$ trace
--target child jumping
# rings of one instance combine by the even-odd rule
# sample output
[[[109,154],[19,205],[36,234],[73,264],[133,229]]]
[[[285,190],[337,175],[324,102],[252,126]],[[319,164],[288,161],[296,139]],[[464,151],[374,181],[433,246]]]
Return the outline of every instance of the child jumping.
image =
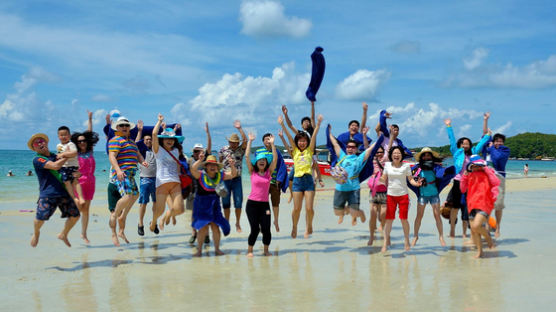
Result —
[[[78,151],[76,145],[70,141],[71,137],[70,131],[67,126],[62,126],[58,128],[58,137],[60,142],[57,146],[57,159],[66,158],[66,161],[59,171],[63,182],[68,193],[73,199],[80,210],[81,210],[81,206],[85,204],[85,200],[83,194],[81,186],[78,182],[78,178],[74,177],[74,173],[79,171]],[[75,193],[77,193],[77,198],[75,197]]]

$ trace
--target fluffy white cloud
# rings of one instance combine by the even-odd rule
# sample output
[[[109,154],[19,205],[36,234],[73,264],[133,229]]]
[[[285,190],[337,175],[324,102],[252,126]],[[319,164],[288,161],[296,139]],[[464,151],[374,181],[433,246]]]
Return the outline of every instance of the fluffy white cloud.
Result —
[[[171,115],[174,120],[175,118],[175,122],[180,123],[182,127],[185,127],[191,125],[191,121],[188,116],[189,116],[189,110],[187,105],[181,102],[179,102],[174,105],[171,110]],[[173,123],[173,121],[170,122]]]
[[[201,121],[208,121],[212,124],[231,124],[234,119],[240,119],[244,124],[257,125],[273,122],[279,112],[279,107],[284,104],[298,104],[306,101],[304,93],[310,77],[310,73],[302,74],[296,74],[294,63],[288,63],[274,69],[271,77],[262,77],[244,76],[240,73],[230,74],[224,74],[220,80],[214,83],[206,83],[199,90],[199,94],[190,101],[192,111],[200,113]],[[178,107],[185,108],[183,104]]]
[[[464,67],[468,70],[472,70],[476,68],[481,65],[482,61],[488,56],[488,52],[489,51],[484,48],[476,48],[472,53],[471,57],[463,59]]]
[[[512,126],[512,122],[510,120],[503,125],[493,130],[493,134],[498,133],[503,133],[501,134],[507,133],[507,132],[510,128]]]
[[[360,69],[343,80],[337,87],[336,91],[339,98],[350,100],[369,100],[374,98],[380,86],[390,77],[390,73],[384,70],[371,71],[364,69]]]
[[[102,125],[104,125],[106,113],[108,112],[104,109],[98,109],[93,112],[93,126],[99,125],[102,121]],[[84,121],[83,121],[82,125],[85,127],[89,126],[88,125],[88,119]]]
[[[240,15],[239,19],[243,25],[241,32],[246,35],[258,37],[278,37],[282,36],[300,38],[309,34],[312,24],[309,20],[296,17],[289,17],[285,15],[283,6],[280,2],[274,1],[243,1],[240,7]]]
[[[545,60],[536,61],[524,66],[516,66],[510,63],[504,66],[489,64],[482,64],[482,61],[473,62],[471,59],[469,64],[465,65],[468,70],[452,77],[447,80],[446,85],[451,86],[456,85],[456,86],[473,88],[480,87],[515,88],[535,89],[540,88],[546,88],[556,86],[556,55],[551,55]]]

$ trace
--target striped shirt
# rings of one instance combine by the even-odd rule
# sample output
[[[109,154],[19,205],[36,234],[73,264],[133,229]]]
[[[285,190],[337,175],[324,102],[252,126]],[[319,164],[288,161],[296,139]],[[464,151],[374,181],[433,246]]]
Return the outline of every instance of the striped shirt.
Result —
[[[138,154],[139,152],[137,146],[134,141],[130,138],[127,139],[121,136],[115,135],[108,143],[108,148],[109,152],[113,152],[117,153],[116,158],[117,162],[119,166],[122,171],[131,170],[136,170],[138,161]],[[113,168],[111,171],[111,175],[113,178],[116,174],[116,172]]]

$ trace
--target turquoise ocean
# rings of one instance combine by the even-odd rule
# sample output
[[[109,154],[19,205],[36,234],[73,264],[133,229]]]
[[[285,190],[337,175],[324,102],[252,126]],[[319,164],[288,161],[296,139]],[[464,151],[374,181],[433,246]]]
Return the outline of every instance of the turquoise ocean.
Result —
[[[34,207],[29,205],[29,200],[34,201],[38,196],[38,182],[33,169],[32,162],[35,153],[27,150],[0,150],[0,210],[34,209]],[[516,178],[523,178],[523,168],[526,163],[529,165],[529,177],[556,176],[556,161],[524,160],[510,160],[507,165],[507,177],[511,179]],[[93,203],[106,203],[106,188],[109,177],[109,162],[106,153],[101,151],[96,151],[94,154],[96,162],[96,191]],[[10,169],[16,176],[10,177],[6,176]],[[33,172],[33,176],[25,176],[26,172],[30,170]],[[249,183],[249,178],[243,178],[244,183]],[[447,159],[446,164],[451,165],[451,159]],[[243,175],[245,175],[246,170],[244,170]]]

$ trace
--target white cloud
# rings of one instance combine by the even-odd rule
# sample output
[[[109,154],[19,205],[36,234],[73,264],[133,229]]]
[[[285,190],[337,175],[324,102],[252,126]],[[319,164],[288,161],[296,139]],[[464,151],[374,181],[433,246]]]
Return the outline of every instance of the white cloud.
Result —
[[[304,93],[311,74],[296,74],[294,63],[287,63],[274,69],[271,77],[262,77],[244,76],[240,73],[230,74],[224,74],[220,80],[214,83],[205,83],[199,90],[199,94],[190,101],[192,111],[199,112],[201,116],[201,121],[208,121],[212,124],[231,124],[234,119],[239,119],[245,124],[255,125],[268,123],[269,120],[274,121],[279,112],[279,107],[284,104],[293,105],[306,102]]]
[[[280,2],[274,1],[243,1],[240,7],[240,15],[239,19],[243,25],[241,32],[247,35],[257,37],[282,37],[280,36],[299,38],[307,36],[309,34],[312,24],[309,20],[296,17],[289,17],[284,14],[284,7]]]
[[[105,109],[99,109],[93,112],[93,126],[98,125],[102,122],[103,126],[104,125],[105,119],[107,112]],[[88,120],[86,120],[81,124],[85,127],[89,126],[88,125]]]
[[[191,125],[191,120],[186,116],[189,116],[189,110],[187,105],[181,102],[179,102],[173,106],[170,112],[172,117],[176,122],[180,123],[182,127],[188,126]]]
[[[461,137],[469,136],[468,134],[470,129],[472,128],[472,125],[468,124],[463,124],[465,125],[460,126],[458,130],[458,136]]]
[[[505,133],[509,130],[512,125],[512,123],[510,120],[503,125],[493,130],[493,134],[497,133],[501,133],[501,134]]]
[[[369,100],[374,98],[380,86],[390,77],[390,73],[384,70],[371,71],[364,69],[360,69],[343,80],[337,87],[336,91],[339,98],[350,100]]]
[[[449,78],[445,84],[449,86],[453,85],[470,88],[483,87],[510,88],[517,88],[532,89],[547,88],[556,86],[556,55],[550,55],[547,59],[534,62],[524,66],[516,66],[510,63],[503,66],[492,64],[472,63],[468,69],[472,69]]]
[[[472,53],[471,57],[463,59],[464,67],[468,70],[472,70],[480,66],[482,62],[488,55],[488,51],[484,48],[476,48]]]

